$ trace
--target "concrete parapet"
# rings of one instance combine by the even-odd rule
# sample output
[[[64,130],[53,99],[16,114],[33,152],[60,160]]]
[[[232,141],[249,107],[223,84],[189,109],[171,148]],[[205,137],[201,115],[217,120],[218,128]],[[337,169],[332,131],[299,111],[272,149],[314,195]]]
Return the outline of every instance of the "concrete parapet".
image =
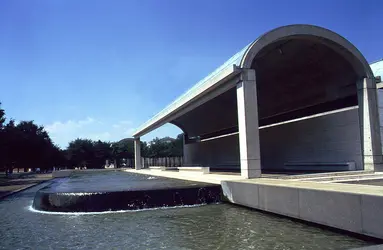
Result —
[[[210,172],[210,168],[208,167],[200,167],[194,166],[196,167],[178,167],[179,172],[182,172],[186,171],[191,172],[195,172],[203,174],[209,174]]]
[[[75,170],[61,170],[57,171],[53,171],[52,173],[52,177],[55,178],[69,177],[74,171]]]
[[[351,232],[383,239],[383,187],[371,186],[362,186],[358,185],[333,183],[329,184],[325,183],[316,183],[302,182],[298,184],[295,182],[287,180],[282,180],[266,181],[258,180],[253,182],[247,181],[222,181],[222,185],[223,193],[227,200],[233,203],[257,209],[303,220]]]

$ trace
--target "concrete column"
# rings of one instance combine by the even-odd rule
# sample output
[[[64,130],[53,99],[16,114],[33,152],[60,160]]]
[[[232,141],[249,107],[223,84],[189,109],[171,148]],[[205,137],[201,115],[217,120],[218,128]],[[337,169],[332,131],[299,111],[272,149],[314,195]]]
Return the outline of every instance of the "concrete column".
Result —
[[[141,149],[140,138],[135,138],[134,140],[135,156],[135,168],[136,170],[140,170],[142,166],[141,163]]]
[[[376,87],[375,79],[365,78],[357,82],[358,94],[359,116],[361,136],[362,155],[363,159],[364,169],[366,170],[383,171],[382,147],[381,142],[380,126],[378,108],[377,92]]]
[[[190,152],[190,149],[188,145],[187,145],[189,142],[189,137],[187,133],[184,133],[183,136],[183,152],[182,157],[183,155],[182,159],[181,157],[182,161],[180,159],[180,166],[183,166],[184,164],[189,162],[188,155],[189,157],[189,154],[188,149]]]
[[[255,71],[251,69],[242,71],[241,75],[241,79],[237,86],[237,100],[238,118],[239,136],[240,156],[241,176],[248,178],[261,177],[260,145],[259,138],[258,111],[257,95],[256,84],[256,80]]]

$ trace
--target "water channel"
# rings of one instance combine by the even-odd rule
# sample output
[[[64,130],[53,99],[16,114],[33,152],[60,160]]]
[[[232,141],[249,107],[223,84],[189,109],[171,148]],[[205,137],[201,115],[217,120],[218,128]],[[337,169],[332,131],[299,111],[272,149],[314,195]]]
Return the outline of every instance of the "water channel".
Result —
[[[51,180],[0,201],[0,249],[285,249],[349,249],[371,245],[372,243],[334,232],[276,216],[229,204],[214,204],[167,208],[158,208],[129,211],[113,211],[90,213],[61,213],[36,211],[31,206],[36,193],[40,189],[59,180]],[[112,178],[122,179],[114,174],[102,174],[94,177],[100,185],[114,182]],[[125,173],[126,178],[136,178]],[[81,183],[81,177],[73,180]],[[85,180],[89,180],[89,176]]]

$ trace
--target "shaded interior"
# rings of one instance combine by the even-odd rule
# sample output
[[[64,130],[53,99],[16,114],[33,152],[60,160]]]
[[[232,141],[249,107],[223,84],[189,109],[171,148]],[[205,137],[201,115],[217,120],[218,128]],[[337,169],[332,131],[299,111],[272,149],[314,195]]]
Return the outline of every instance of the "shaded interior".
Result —
[[[356,82],[359,76],[350,62],[352,55],[336,44],[318,37],[294,36],[277,41],[265,47],[255,56],[251,67],[256,71],[256,78],[258,102],[258,111],[260,127],[288,121],[295,119],[358,105]],[[276,128],[260,130],[261,160],[263,169],[284,169],[286,162],[321,162],[325,161],[342,162],[356,162],[359,168],[361,164],[360,139],[357,109],[346,113],[341,113],[316,120],[308,120]],[[239,144],[237,135],[231,135],[232,138],[218,138],[213,141],[203,141],[207,139],[238,132],[238,121],[236,87],[205,103],[197,108],[174,120],[174,124],[179,125],[191,140],[187,140],[184,151],[186,164],[201,165],[224,169],[228,168],[239,170]],[[324,135],[329,138],[325,143],[320,141]],[[350,132],[339,135],[343,128]],[[335,135],[325,131],[334,131]],[[295,137],[288,137],[289,133]],[[285,147],[278,147],[281,143]],[[280,158],[275,162],[273,158]]]

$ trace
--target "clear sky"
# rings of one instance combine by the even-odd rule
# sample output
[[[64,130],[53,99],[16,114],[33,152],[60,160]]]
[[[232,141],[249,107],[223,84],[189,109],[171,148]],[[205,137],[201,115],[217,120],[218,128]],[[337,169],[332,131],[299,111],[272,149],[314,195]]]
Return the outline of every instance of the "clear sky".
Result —
[[[342,35],[352,42],[365,56],[369,62],[383,58],[383,0],[350,0],[274,1],[174,0],[103,0],[1,0],[0,5],[0,100],[8,118],[19,120],[33,120],[37,123],[45,126],[53,139],[59,146],[65,147],[70,140],[80,137],[113,141],[131,136],[132,131],[246,45],[268,30],[284,25],[300,23],[323,26]],[[173,136],[181,132],[178,128],[168,125],[142,138],[148,140],[156,136]]]

